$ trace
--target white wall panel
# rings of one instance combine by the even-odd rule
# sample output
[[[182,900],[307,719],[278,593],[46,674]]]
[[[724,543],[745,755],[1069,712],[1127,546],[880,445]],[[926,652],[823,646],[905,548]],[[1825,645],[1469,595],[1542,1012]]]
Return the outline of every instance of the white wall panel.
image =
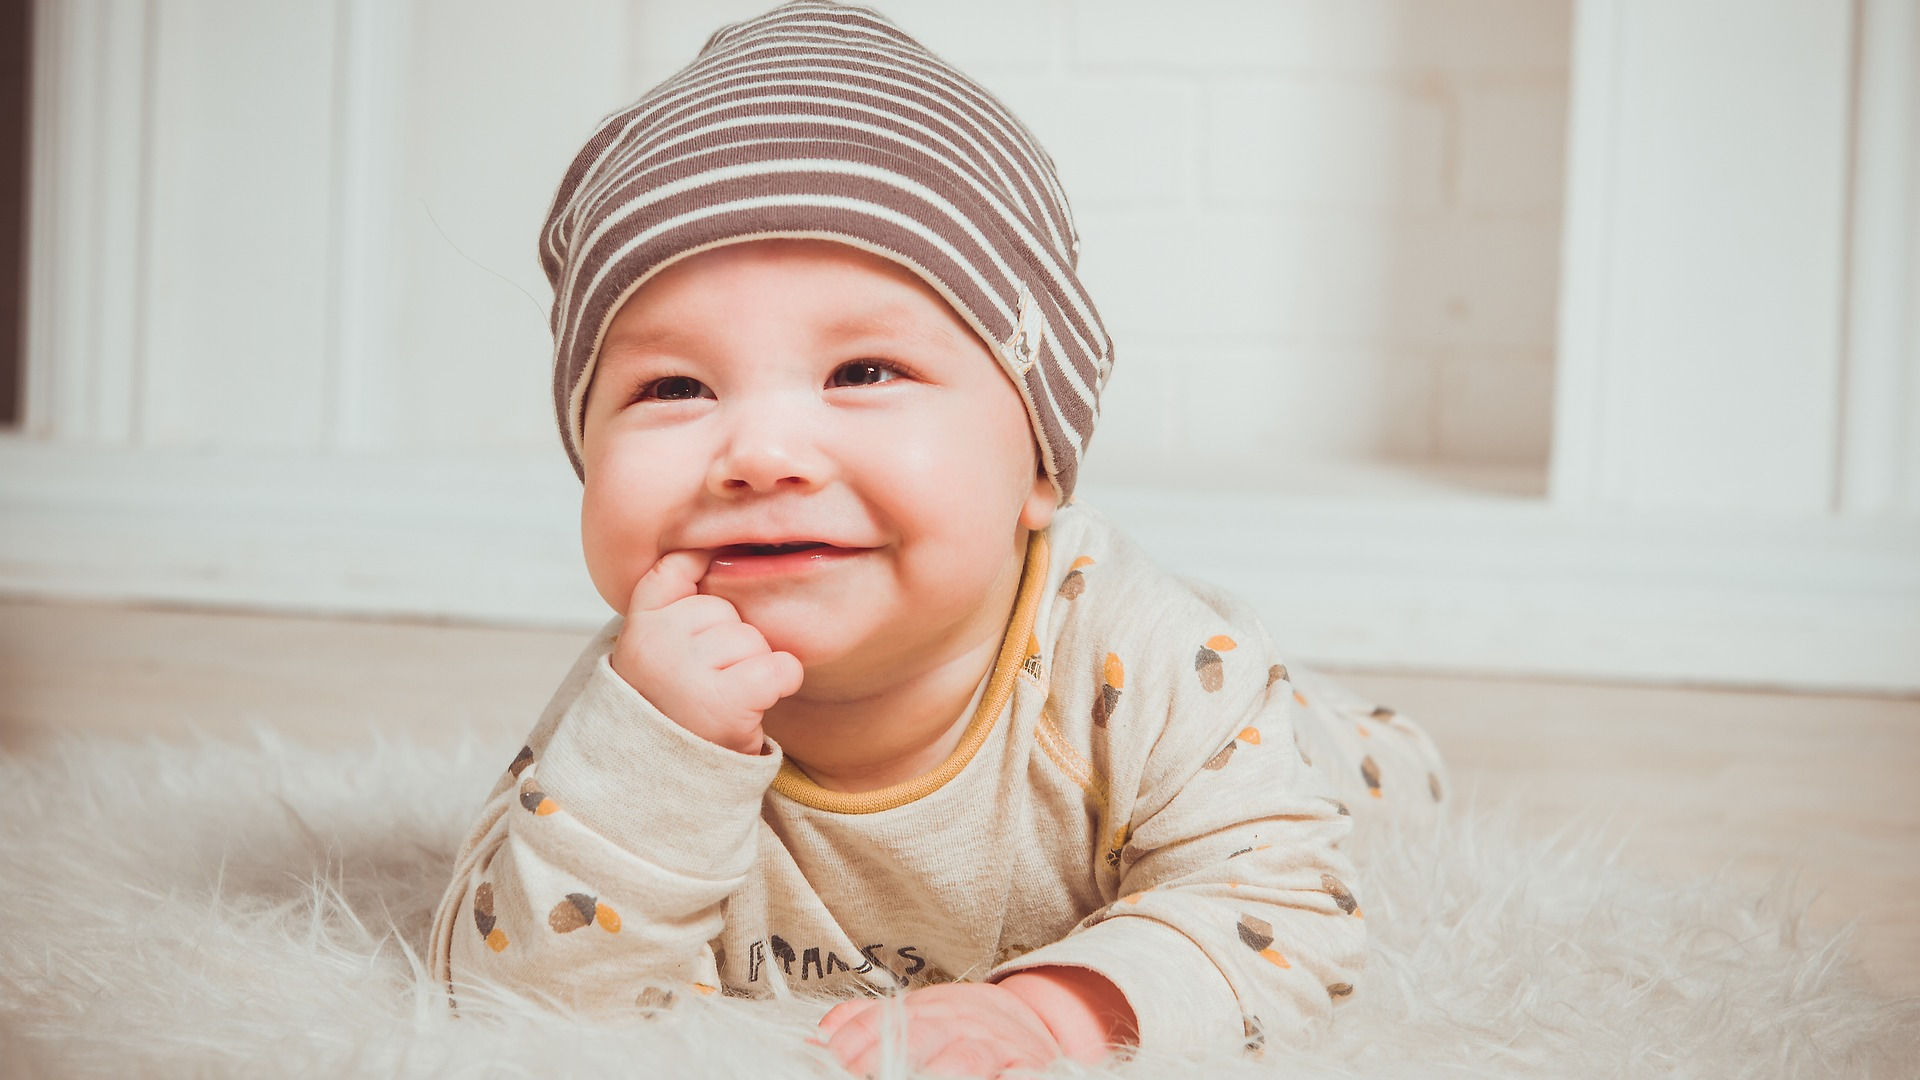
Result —
[[[1920,4],[1909,0],[1864,0],[1862,5],[1856,89],[1858,133],[1853,146],[1853,189],[1839,499],[1839,509],[1848,515],[1920,517]]]
[[[34,47],[27,239],[31,247],[26,284],[24,429],[78,442],[123,444],[137,437],[142,362],[146,347],[143,313],[147,208],[148,97],[152,46],[151,5],[137,0],[73,0],[35,8]]]
[[[1916,123],[1920,123],[1920,11],[1910,2],[1903,12],[1907,46],[1895,54],[1905,68],[1904,79],[1895,80],[1906,84],[1907,106],[1902,112],[1908,118],[1905,169],[1908,197],[1905,201],[1906,229],[1905,288],[1894,292],[1894,304],[1904,305],[1904,345],[1891,350],[1891,362],[1904,373],[1905,409],[1895,421],[1897,432],[1891,452],[1903,482],[1894,486],[1894,507],[1906,521],[1920,520],[1920,133],[1916,133]],[[1871,11],[1895,5],[1878,2]]]
[[[337,116],[332,232],[335,248],[328,314],[332,384],[326,426],[327,445],[334,450],[368,451],[390,443],[402,425],[400,400],[392,385],[400,314],[411,307],[399,289],[397,230],[401,208],[408,106],[406,73],[413,65],[414,44],[410,5],[392,0],[341,0],[341,28],[334,80]]]
[[[1595,0],[1577,72],[1576,94],[1586,101],[1575,132],[1578,181],[1570,197],[1567,290],[1560,342],[1572,417],[1556,449],[1563,497],[1631,507],[1694,506],[1781,513],[1822,513],[1833,499],[1842,328],[1849,131],[1851,6],[1822,0],[1754,5],[1738,0]]]
[[[1920,137],[1910,143],[1909,172],[1915,196],[1909,203],[1908,252],[1904,354],[1897,354],[1904,362],[1906,408],[1900,421],[1897,453],[1904,476],[1904,485],[1896,489],[1897,504],[1906,520],[1920,520],[1920,210],[1914,209],[1920,206]],[[1912,55],[1920,59],[1920,47]]]
[[[154,72],[149,106],[151,179],[148,227],[145,366],[141,400],[146,441],[175,446],[319,446],[328,406],[328,304],[333,248],[330,228],[333,193],[333,71],[338,11],[333,3],[264,4],[243,0],[168,0],[155,4]]]

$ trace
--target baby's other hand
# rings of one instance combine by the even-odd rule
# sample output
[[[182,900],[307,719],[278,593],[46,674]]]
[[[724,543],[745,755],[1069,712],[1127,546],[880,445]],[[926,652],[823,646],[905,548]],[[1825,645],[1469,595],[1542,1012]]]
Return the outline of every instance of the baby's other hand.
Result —
[[[775,703],[798,690],[804,677],[803,665],[790,653],[773,651],[758,629],[743,621],[732,604],[724,598],[698,593],[697,585],[711,558],[705,550],[670,551],[642,576],[631,594],[625,624],[608,660],[614,671],[677,724],[701,738],[743,753],[758,754],[763,750],[762,714]]]
[[[936,1073],[973,1077],[997,1077],[1013,1069],[1041,1069],[1065,1054],[1042,1019],[1022,998],[998,985],[979,983],[946,983],[909,991],[898,1001],[905,1014],[906,1059],[910,1067]],[[818,1025],[828,1047],[855,1076],[872,1077],[881,1065],[881,1026],[886,1020],[881,1001],[871,999],[842,1002],[827,1013]]]

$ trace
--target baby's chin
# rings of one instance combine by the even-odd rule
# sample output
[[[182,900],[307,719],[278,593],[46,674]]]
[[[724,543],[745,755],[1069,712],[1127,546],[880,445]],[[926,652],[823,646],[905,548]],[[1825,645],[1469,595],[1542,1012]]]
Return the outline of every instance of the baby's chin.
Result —
[[[771,650],[791,653],[811,672],[817,668],[844,666],[844,662],[862,652],[861,627],[854,625],[855,615],[836,606],[823,605],[813,598],[734,594],[717,592],[734,604],[742,619],[761,633]]]

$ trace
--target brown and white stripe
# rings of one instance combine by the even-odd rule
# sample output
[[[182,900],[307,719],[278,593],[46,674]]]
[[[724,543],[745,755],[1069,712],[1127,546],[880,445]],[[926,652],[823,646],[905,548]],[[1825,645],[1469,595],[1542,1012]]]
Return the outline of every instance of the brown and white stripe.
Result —
[[[687,66],[629,107],[604,119],[572,162],[553,200],[540,243],[541,262],[554,291],[555,405],[564,444],[577,474],[584,476],[580,447],[583,405],[601,339],[618,307],[649,277],[681,258],[723,244],[772,237],[809,237],[840,241],[903,264],[939,292],[989,346],[1026,401],[1045,468],[1064,500],[1071,495],[1112,363],[1112,344],[1076,273],[1079,241],[1051,160],[1026,128],[992,96],[871,9],[821,0],[792,0],[759,17],[721,27]]]

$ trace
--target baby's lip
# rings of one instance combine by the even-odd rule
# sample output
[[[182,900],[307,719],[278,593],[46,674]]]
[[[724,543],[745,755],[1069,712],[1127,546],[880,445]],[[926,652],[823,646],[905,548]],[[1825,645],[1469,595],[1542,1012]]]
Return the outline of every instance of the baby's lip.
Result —
[[[706,572],[702,576],[702,582],[722,581],[741,587],[752,587],[755,583],[811,579],[812,575],[831,572],[829,568],[847,565],[872,549],[847,547],[814,542],[813,546],[803,546],[772,550],[742,545],[728,545],[711,549]]]
[[[707,550],[715,555],[784,555],[788,552],[813,552],[822,548],[839,548],[839,544],[829,544],[824,540],[744,540],[735,544],[719,544]]]
[[[717,545],[709,545],[709,549],[713,555],[740,555],[754,553],[755,549],[771,547],[785,547],[794,550],[804,550],[798,545],[810,545],[814,547],[825,547],[846,550],[860,550],[858,546],[835,543],[831,541],[802,538],[791,538],[782,540],[746,540]]]

